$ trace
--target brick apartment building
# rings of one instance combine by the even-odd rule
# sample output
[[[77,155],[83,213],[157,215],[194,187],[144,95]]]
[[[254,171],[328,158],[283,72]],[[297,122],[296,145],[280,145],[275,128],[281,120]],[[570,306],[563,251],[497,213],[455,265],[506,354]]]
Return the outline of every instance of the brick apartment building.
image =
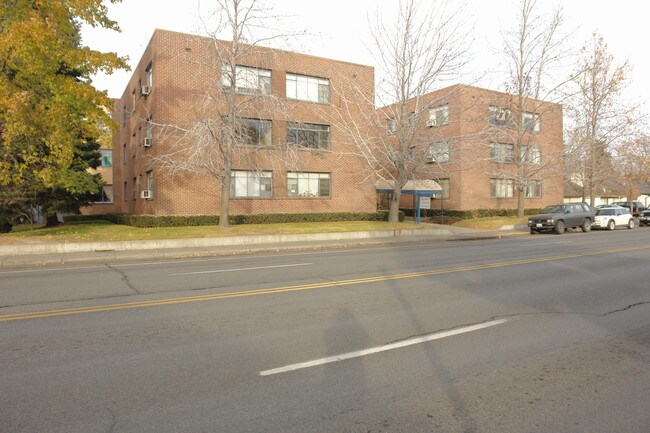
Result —
[[[236,65],[236,98],[249,98],[254,92],[256,100],[248,105],[241,118],[248,144],[234,149],[269,148],[268,152],[237,160],[233,166],[230,214],[350,212],[373,212],[378,202],[374,181],[361,159],[351,156],[355,151],[344,129],[351,124],[363,126],[374,109],[374,71],[372,67],[257,46],[253,52]],[[230,85],[215,54],[215,46],[228,42],[156,29],[121,98],[115,102],[113,117],[119,128],[113,139],[112,165],[112,196],[103,203],[84,209],[84,213],[114,212],[155,215],[214,215],[219,213],[220,185],[216,178],[200,173],[185,172],[172,174],[154,162],[162,155],[169,154],[180,141],[178,131],[192,129],[208,108],[213,119],[225,113],[225,87]],[[432,201],[431,207],[457,210],[517,208],[517,184],[524,160],[526,173],[525,208],[538,208],[563,201],[562,150],[562,110],[560,105],[533,100],[525,101],[524,110],[518,110],[514,95],[463,85],[455,85],[423,96],[416,104],[427,109],[416,120],[416,139],[428,149],[426,170],[415,177],[436,180],[444,190],[443,198]],[[416,207],[414,196],[402,195],[401,208]],[[294,149],[293,160],[287,161],[282,145]],[[342,96],[346,87],[354,87],[355,92]],[[389,132],[391,119],[385,115]],[[357,94],[356,101],[348,97]]]
[[[256,46],[254,51],[236,65],[236,91],[238,100],[251,99],[240,120],[247,142],[245,147],[270,148],[265,154],[236,160],[233,165],[230,210],[231,214],[350,212],[372,212],[376,210],[376,196],[373,182],[358,159],[348,156],[336,123],[323,120],[337,118],[333,114],[340,102],[332,89],[345,81],[357,83],[366,95],[374,94],[374,71],[371,67]],[[122,96],[115,104],[113,117],[120,130],[114,137],[113,162],[113,198],[115,211],[132,214],[167,215],[198,215],[219,214],[220,194],[219,180],[201,173],[170,173],[153,162],[156,158],[174,151],[179,141],[179,131],[190,129],[207,114],[205,101],[211,97],[207,110],[214,120],[225,114],[225,88],[229,85],[215,54],[215,41],[209,38],[156,29]],[[267,146],[288,143],[294,151],[291,159],[286,156],[281,146]],[[363,109],[373,110],[371,96]],[[88,212],[97,213],[103,209],[94,205]]]
[[[563,201],[563,165],[562,105],[530,99],[523,102],[523,110],[518,109],[517,98],[513,95],[465,85],[455,85],[424,95],[417,103],[417,107],[427,107],[416,119],[414,145],[428,147],[426,157],[429,166],[416,177],[436,180],[443,189],[443,202],[432,200],[431,207],[458,210],[491,209],[516,209],[518,197],[517,184],[524,185],[524,207],[534,209]],[[416,208],[415,196],[403,194],[400,204],[401,208]],[[416,101],[408,101],[407,111],[416,111]],[[387,133],[390,133],[392,118],[386,113]]]

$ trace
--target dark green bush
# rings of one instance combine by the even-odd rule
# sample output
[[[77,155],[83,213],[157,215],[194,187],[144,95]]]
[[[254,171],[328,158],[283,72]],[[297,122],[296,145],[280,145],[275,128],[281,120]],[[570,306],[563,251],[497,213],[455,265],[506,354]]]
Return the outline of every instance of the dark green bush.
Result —
[[[514,209],[478,209],[463,211],[432,209],[421,209],[420,213],[421,217],[432,217],[434,221],[438,218],[444,215],[445,223],[449,224],[448,220],[456,222],[460,220],[477,218],[501,216],[516,216],[518,210]],[[533,215],[539,213],[541,209],[526,209],[524,212],[525,215]],[[417,209],[404,209],[405,214],[409,216],[415,216],[417,212]]]
[[[231,225],[285,223],[318,222],[363,221],[388,221],[388,210],[371,213],[313,213],[279,214],[233,215],[229,219]],[[66,216],[65,221],[70,222],[97,220],[104,220],[114,223],[143,228],[218,225],[220,217],[212,215],[184,216],[160,216],[116,214],[107,214],[105,215],[76,215]],[[404,221],[404,212],[399,213],[399,221]]]

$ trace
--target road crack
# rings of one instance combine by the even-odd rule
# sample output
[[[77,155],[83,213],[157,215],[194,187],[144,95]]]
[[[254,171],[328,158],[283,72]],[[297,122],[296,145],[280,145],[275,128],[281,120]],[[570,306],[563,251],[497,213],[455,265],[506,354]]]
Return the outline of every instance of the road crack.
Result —
[[[122,279],[126,286],[137,294],[141,293],[130,281],[128,277],[125,272],[118,269],[108,264],[106,264],[107,268],[121,275]]]
[[[613,314],[629,310],[635,307],[643,305],[647,305],[650,304],[650,301],[641,301],[643,302],[639,302],[631,304],[623,308],[613,310],[603,314],[603,316],[607,316]]]

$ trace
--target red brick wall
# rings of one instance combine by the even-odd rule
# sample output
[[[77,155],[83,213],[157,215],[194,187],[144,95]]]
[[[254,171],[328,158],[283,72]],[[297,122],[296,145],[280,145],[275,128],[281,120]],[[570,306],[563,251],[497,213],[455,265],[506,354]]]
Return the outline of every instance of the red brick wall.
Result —
[[[426,128],[424,115],[418,128],[417,139],[426,143],[444,139],[450,143],[450,159],[448,163],[431,164],[431,178],[450,178],[450,196],[445,202],[445,208],[457,210],[488,209],[517,209],[517,190],[512,198],[492,198],[490,191],[490,179],[499,175],[507,177],[509,172],[515,177],[516,164],[497,164],[490,161],[490,142],[533,144],[538,145],[542,153],[540,166],[531,166],[537,173],[530,178],[543,181],[541,198],[525,198],[525,208],[540,208],[552,203],[561,203],[563,199],[562,151],[563,147],[562,128],[562,105],[533,100],[524,101],[524,110],[539,113],[541,117],[541,127],[538,133],[522,132],[515,127],[511,128],[490,126],[488,120],[489,105],[510,108],[516,113],[516,99],[513,95],[464,85],[456,85],[432,93],[423,97],[420,104],[449,105],[449,124],[431,128]],[[413,197],[408,196],[402,202],[407,208]]]
[[[206,95],[215,96],[209,107],[213,118],[226,111],[223,96],[218,93],[220,64],[216,59],[212,40],[174,32],[156,30],[122,97],[115,105],[114,119],[121,128],[115,137],[114,164],[115,202],[122,212],[140,214],[169,215],[219,214],[220,186],[218,179],[198,173],[171,174],[156,166],[151,167],[151,156],[168,152],[178,136],[168,125],[188,127],[199,117],[195,114],[205,110]],[[280,163],[281,157],[279,151],[257,160],[256,168],[273,171],[273,198],[232,198],[230,214],[322,212],[370,212],[376,209],[374,183],[358,159],[343,155],[349,152],[334,119],[340,102],[332,90],[330,104],[286,100],[285,95],[285,72],[290,72],[330,79],[331,89],[337,88],[340,80],[355,80],[371,96],[374,91],[374,72],[372,67],[364,66],[306,55],[257,47],[254,53],[243,60],[241,64],[272,70],[272,100],[278,100],[283,108],[269,108],[264,104],[254,103],[245,111],[246,116],[270,119],[273,124],[273,143],[282,143],[286,138],[286,121],[296,121],[330,125],[331,151],[314,152],[303,149],[297,150],[299,165]],[[331,196],[327,198],[287,198],[287,172],[296,171],[331,173]],[[138,186],[138,198],[131,198],[132,178],[141,178],[146,183],[146,171],[151,168],[154,174],[154,200],[139,199],[139,192],[144,186]],[[145,69],[150,61],[153,66],[153,89],[148,97],[139,96],[138,80],[145,81]],[[141,144],[148,115],[157,123],[152,148],[144,149]],[[234,163],[233,169],[245,170],[252,168],[247,162]],[[131,153],[131,136],[135,132],[137,140],[135,156]],[[122,127],[122,110],[127,106],[127,123]],[[132,109],[132,89],[136,89],[136,108]],[[127,200],[123,195],[123,181],[128,183]],[[123,143],[127,143],[126,164],[123,153]],[[368,100],[367,110],[374,109]]]

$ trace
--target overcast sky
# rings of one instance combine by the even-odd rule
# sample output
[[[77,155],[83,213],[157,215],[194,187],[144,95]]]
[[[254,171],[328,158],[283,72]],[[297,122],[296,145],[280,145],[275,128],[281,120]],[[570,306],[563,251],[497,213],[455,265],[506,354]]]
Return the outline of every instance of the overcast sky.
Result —
[[[646,0],[556,0],[538,0],[542,10],[550,11],[554,5],[560,4],[563,8],[566,22],[565,33],[571,33],[568,44],[578,47],[596,30],[602,35],[618,63],[628,60],[632,66],[631,85],[628,96],[634,98],[645,104],[644,112],[649,114],[650,88],[650,57],[647,46],[649,35],[647,18],[650,11],[650,1]],[[320,2],[303,0],[267,0],[267,4],[273,6],[273,11],[289,17],[284,21],[288,29],[307,29],[310,35],[299,39],[291,48],[297,51],[318,56],[371,65],[376,63],[369,51],[369,17],[373,17],[376,10],[387,19],[393,14],[398,4],[397,0],[329,0]],[[122,0],[122,4],[108,5],[110,18],[117,21],[122,29],[121,33],[87,28],[83,30],[84,44],[96,50],[116,52],[120,55],[129,57],[131,66],[137,64],[155,28],[198,34],[204,34],[200,17],[206,17],[213,4],[212,0]],[[472,61],[455,82],[478,85],[501,91],[504,78],[499,71],[500,58],[498,53],[502,31],[513,26],[513,0],[466,0],[465,5],[472,30]],[[118,72],[110,76],[97,76],[94,81],[96,88],[108,91],[110,97],[120,97],[132,72]]]

